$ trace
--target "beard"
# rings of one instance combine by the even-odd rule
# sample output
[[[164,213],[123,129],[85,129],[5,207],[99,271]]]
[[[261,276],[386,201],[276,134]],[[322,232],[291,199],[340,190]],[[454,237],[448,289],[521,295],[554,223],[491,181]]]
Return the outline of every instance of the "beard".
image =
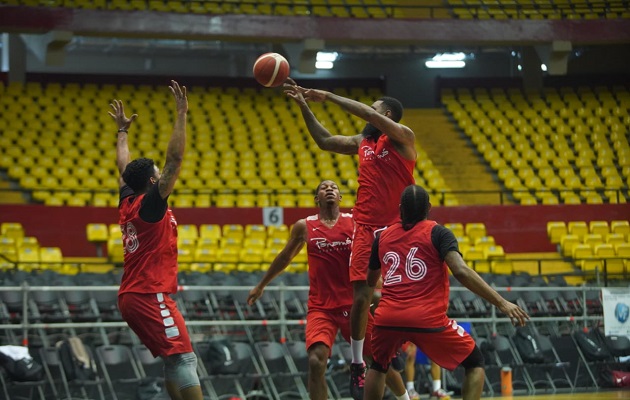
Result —
[[[362,133],[360,134],[369,139],[377,140],[382,134],[380,130],[370,123],[367,123],[366,125],[361,132]]]

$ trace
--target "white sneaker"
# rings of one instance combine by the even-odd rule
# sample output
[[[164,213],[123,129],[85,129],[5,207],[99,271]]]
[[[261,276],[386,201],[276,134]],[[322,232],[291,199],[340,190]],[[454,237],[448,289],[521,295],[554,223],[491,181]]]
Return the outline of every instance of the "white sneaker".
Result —
[[[441,388],[437,390],[432,392],[431,397],[432,398],[434,397],[438,399],[445,400],[450,400],[450,396],[454,394],[454,392],[450,391],[448,392]]]
[[[412,389],[407,391],[410,400],[420,400],[420,398],[421,398],[419,393],[417,393],[415,389]]]

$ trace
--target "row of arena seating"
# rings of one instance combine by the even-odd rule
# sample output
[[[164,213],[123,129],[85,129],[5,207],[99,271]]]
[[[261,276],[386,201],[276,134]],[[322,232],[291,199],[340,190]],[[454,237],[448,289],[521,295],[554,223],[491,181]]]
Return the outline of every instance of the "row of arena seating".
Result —
[[[357,186],[357,163],[355,158],[319,150],[307,131],[291,100],[278,91],[249,89],[189,87],[189,141],[179,180],[169,201],[176,207],[260,207],[274,205],[289,207],[309,207],[313,205],[313,192],[321,180],[320,171],[326,171],[326,178],[337,180],[344,197],[344,206],[351,206]],[[124,99],[126,110],[140,114],[128,135],[132,155],[154,158],[161,167],[166,144],[172,131],[172,114],[164,111],[170,107],[170,93],[164,87],[123,85],[67,84],[47,84],[29,83],[22,85],[13,83],[6,87],[0,85],[0,109],[19,118],[0,120],[0,167],[25,190],[31,191],[33,200],[49,205],[75,205],[118,206],[118,172],[115,165],[115,127],[107,111],[107,104],[113,98]],[[347,135],[359,132],[365,125],[364,121],[350,116],[338,107],[316,103],[311,105],[322,124],[335,133]],[[417,144],[418,159],[414,173],[417,183],[434,192],[449,190],[440,174],[421,147]],[[355,89],[334,90],[340,94],[370,104],[383,94],[376,89]],[[442,202],[446,205],[457,205],[456,198],[447,196]]]
[[[630,197],[630,147],[625,129],[630,125],[630,93],[625,86],[612,87],[545,89],[543,94],[527,93],[513,89],[470,89],[444,90],[442,94],[443,104],[516,200],[522,205],[535,204],[626,203]]]
[[[548,236],[551,242],[557,244],[559,253],[565,258],[572,259],[576,267],[586,273],[605,270],[610,274],[627,274],[630,270],[630,222],[623,220],[609,222],[605,221],[571,221],[567,223],[560,221],[550,221],[547,225]]]
[[[389,0],[292,0],[275,3],[258,0],[239,1],[231,0],[200,1],[192,2],[172,0],[161,2],[142,0],[60,0],[56,1],[30,0],[9,0],[4,3],[19,5],[78,8],[112,10],[148,10],[162,12],[172,12],[202,14],[235,14],[258,15],[331,17],[344,18],[386,18],[485,19],[606,19],[630,18],[630,10],[624,1],[553,0],[449,0],[445,2],[433,0],[424,0],[420,2]]]

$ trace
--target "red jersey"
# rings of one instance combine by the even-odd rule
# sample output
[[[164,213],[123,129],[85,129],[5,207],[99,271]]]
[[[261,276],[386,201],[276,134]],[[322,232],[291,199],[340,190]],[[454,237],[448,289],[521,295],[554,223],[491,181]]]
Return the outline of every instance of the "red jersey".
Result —
[[[308,310],[332,310],[352,305],[353,301],[353,293],[349,275],[349,261],[351,250],[354,225],[351,213],[341,213],[334,227],[330,228],[321,222],[318,215],[306,217],[307,241],[307,251],[309,268],[308,272],[310,285],[308,304]]]
[[[155,223],[144,222],[140,217],[139,212],[144,194],[135,197],[131,196],[123,199],[119,209],[119,221],[123,234],[124,256],[124,269],[119,294],[128,292],[141,293],[177,293],[177,274],[178,270],[177,257],[177,223],[171,209],[168,208],[163,218]]]
[[[381,232],[379,243],[379,259],[381,263],[381,273],[383,280],[382,297],[375,313],[375,326],[400,326],[416,328],[432,328],[445,327],[450,323],[446,313],[449,300],[449,287],[448,268],[433,243],[431,235],[433,228],[438,224],[434,221],[425,220],[418,223],[409,231],[405,231],[400,224],[395,224]]]
[[[391,225],[399,220],[399,209],[400,197],[404,189],[415,182],[413,171],[416,161],[404,159],[395,149],[388,136],[384,134],[377,140],[364,138],[360,143],[358,152],[359,158],[359,166],[357,199],[353,212],[356,222],[363,224],[382,227]]]

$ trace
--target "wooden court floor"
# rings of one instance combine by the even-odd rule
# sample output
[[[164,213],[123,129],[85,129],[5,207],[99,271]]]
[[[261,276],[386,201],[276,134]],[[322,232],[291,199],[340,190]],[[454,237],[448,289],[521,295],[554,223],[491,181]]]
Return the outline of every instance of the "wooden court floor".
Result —
[[[624,390],[590,392],[572,393],[550,394],[536,395],[497,397],[483,397],[483,399],[502,400],[607,400],[630,399],[630,389]]]

